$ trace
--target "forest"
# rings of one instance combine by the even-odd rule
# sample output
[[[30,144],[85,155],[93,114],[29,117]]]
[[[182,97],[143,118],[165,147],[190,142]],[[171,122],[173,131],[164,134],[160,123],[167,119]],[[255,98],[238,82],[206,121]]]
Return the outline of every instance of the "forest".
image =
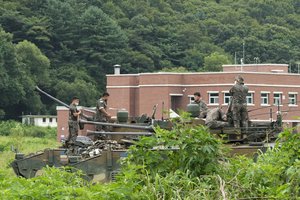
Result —
[[[23,114],[54,114],[56,105],[51,101],[40,95],[34,90],[36,85],[65,102],[69,103],[70,98],[75,95],[80,97],[82,106],[94,106],[96,100],[105,89],[106,75],[113,73],[113,65],[121,64],[121,73],[136,73],[177,70],[178,69],[191,72],[212,71],[220,71],[222,64],[240,63],[244,53],[244,63],[285,63],[290,65],[291,72],[297,72],[297,64],[300,60],[300,0],[294,0],[177,0],[0,0],[0,119],[16,119]]]

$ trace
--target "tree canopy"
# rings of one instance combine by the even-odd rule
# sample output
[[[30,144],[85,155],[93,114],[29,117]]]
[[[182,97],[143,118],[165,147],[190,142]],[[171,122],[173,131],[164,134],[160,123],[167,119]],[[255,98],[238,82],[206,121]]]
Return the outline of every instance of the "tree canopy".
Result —
[[[222,64],[234,63],[235,54],[238,61],[243,57],[243,42],[245,49],[245,63],[286,63],[292,65],[292,71],[297,70],[296,63],[300,61],[300,5],[298,0],[286,0],[282,1],[270,0],[211,0],[207,1],[195,0],[121,0],[13,0],[0,0],[0,90],[3,98],[0,104],[0,113],[17,116],[22,112],[43,113],[52,113],[56,111],[42,105],[53,105],[53,103],[34,92],[34,86],[38,85],[52,94],[67,102],[75,94],[84,100],[80,102],[87,106],[94,106],[95,100],[105,89],[106,80],[105,75],[113,72],[113,64],[122,64],[122,73],[135,73],[159,71],[163,69],[183,67],[190,72],[197,71],[219,71]]]

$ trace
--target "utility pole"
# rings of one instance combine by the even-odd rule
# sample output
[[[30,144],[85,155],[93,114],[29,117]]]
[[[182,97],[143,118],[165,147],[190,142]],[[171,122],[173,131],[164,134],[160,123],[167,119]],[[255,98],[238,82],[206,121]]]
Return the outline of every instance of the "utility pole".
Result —
[[[245,63],[245,41],[243,41],[243,63]]]
[[[234,62],[235,66],[237,63],[237,56],[235,51]]]
[[[241,71],[243,71],[243,66],[245,62],[245,42],[243,39],[243,58],[241,60]]]

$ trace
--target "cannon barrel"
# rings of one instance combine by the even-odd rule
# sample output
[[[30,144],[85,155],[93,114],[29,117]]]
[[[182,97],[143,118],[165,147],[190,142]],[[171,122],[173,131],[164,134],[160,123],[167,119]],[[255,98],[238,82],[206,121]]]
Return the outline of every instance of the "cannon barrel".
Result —
[[[113,123],[101,122],[89,121],[83,120],[79,120],[79,123],[84,124],[88,124],[99,125],[108,126],[124,128],[130,128],[134,129],[145,130],[153,132],[154,130],[152,126],[151,125],[149,126],[134,125],[126,124],[119,124]]]
[[[42,93],[53,100],[62,105],[68,108],[70,108],[70,107],[69,105],[54,97],[41,89],[37,86],[35,88],[40,92]],[[88,108],[82,108],[85,110],[92,113],[97,113],[93,110],[87,109]]]
[[[155,133],[151,132],[105,132],[97,131],[87,130],[87,135],[103,135],[101,134],[110,135],[135,135],[137,136],[142,135],[147,136],[151,136]]]

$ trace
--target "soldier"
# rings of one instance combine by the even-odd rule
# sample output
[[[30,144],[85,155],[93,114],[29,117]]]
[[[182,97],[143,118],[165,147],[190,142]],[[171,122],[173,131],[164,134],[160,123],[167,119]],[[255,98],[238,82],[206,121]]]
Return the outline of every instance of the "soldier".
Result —
[[[102,122],[108,122],[111,117],[111,116],[107,111],[107,101],[109,97],[109,93],[105,92],[104,92],[102,96],[98,101],[97,99],[96,112],[95,121]],[[96,125],[96,131],[107,131],[107,127],[105,126],[100,125]]]
[[[246,97],[248,93],[248,87],[244,85],[244,79],[240,75],[235,78],[235,85],[231,88],[229,92],[232,97],[231,100],[232,100],[231,105],[232,114],[233,122],[235,128],[246,127],[247,127],[248,121],[247,101]]]
[[[69,118],[68,123],[69,129],[69,133],[68,137],[66,141],[66,145],[74,145],[77,137],[78,136],[79,122],[79,117],[81,113],[81,111],[76,109],[79,104],[79,98],[77,97],[73,97],[70,105],[69,112]]]
[[[195,92],[194,95],[194,102],[198,104],[200,108],[200,113],[199,118],[205,118],[207,113],[207,109],[208,109],[206,104],[202,99],[201,94],[199,92]]]
[[[207,111],[207,114],[205,124],[206,124],[208,128],[213,128],[211,129],[217,128],[221,128],[230,126],[229,125],[229,123],[225,121],[227,121],[227,117],[225,113],[219,108],[212,108]]]

